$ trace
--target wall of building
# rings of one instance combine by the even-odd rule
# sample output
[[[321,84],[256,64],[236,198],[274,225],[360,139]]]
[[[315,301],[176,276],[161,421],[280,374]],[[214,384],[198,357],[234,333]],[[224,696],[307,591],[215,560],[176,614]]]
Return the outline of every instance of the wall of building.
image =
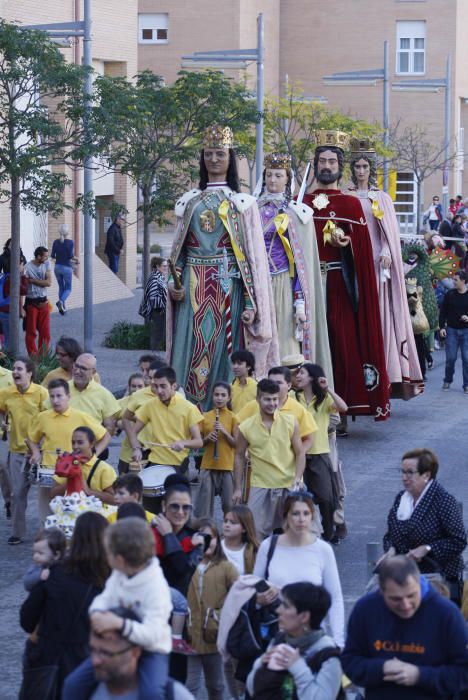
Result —
[[[330,0],[326,3],[313,0],[281,0],[281,34],[280,68],[281,76],[288,72],[290,80],[301,81],[306,94],[326,96],[329,105],[351,115],[382,123],[383,103],[382,83],[375,86],[324,86],[322,77],[335,72],[383,68],[383,44],[386,39],[389,43],[390,79],[394,81],[414,77],[396,75],[396,22],[404,20],[426,20],[426,70],[423,78],[445,77],[446,56],[451,51],[454,61],[452,76],[454,80],[458,43],[455,38],[457,30],[457,11],[463,3],[454,0],[448,3],[443,0],[412,1],[406,0],[388,0],[384,2],[371,2],[367,0],[356,0],[344,3],[339,0]],[[435,143],[442,143],[444,131],[444,89],[437,94],[430,93],[390,92],[390,124],[400,123],[402,127],[423,124],[427,130],[428,139]],[[426,183],[426,200],[433,191],[442,192],[442,177],[438,173]],[[455,133],[455,115],[452,119],[452,133]],[[457,31],[464,32],[460,24]],[[450,184],[452,192],[454,177]]]
[[[92,50],[93,64],[98,67],[100,72],[131,78],[137,71],[137,44],[136,40],[138,17],[137,0],[131,0],[119,5],[116,13],[116,3],[112,0],[100,0],[92,4]],[[112,183],[108,175],[105,183],[100,181],[98,186],[99,194],[111,194],[129,210],[129,224],[125,231],[126,244],[122,256],[119,276],[124,283],[131,288],[136,286],[136,222],[136,190],[127,179],[120,175],[112,175]],[[18,0],[14,3],[4,3],[1,16],[8,21],[15,21],[21,24],[38,24],[71,21],[75,20],[75,0],[50,0],[46,3],[32,3],[28,0]],[[59,224],[68,223],[70,230],[70,236],[77,240],[80,254],[83,249],[82,233],[83,227],[81,215],[75,216],[68,211],[57,218],[47,217],[47,239],[49,246],[57,236]],[[23,213],[24,231],[22,229],[22,239],[28,251],[32,248],[35,230],[39,230],[43,223],[29,213]],[[6,205],[0,207],[0,246],[9,236],[9,210]],[[73,204],[73,187],[67,187],[64,197],[66,204]],[[67,60],[74,61],[74,48],[65,48],[63,54]],[[77,173],[77,191],[82,193],[82,173]],[[82,1],[78,3],[80,19],[83,11]]]

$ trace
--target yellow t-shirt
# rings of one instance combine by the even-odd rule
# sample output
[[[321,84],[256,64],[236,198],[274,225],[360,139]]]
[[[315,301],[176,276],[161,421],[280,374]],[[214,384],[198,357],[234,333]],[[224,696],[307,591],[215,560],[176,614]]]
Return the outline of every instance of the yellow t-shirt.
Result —
[[[22,454],[27,452],[25,441],[28,436],[28,431],[34,418],[45,409],[45,405],[48,398],[48,393],[45,388],[35,383],[31,383],[26,392],[22,394],[14,384],[4,389],[0,389],[0,412],[8,413],[10,426],[9,439],[9,448],[11,452]]]
[[[257,381],[251,377],[247,377],[245,386],[240,384],[240,380],[236,378],[231,385],[231,399],[232,409],[235,414],[239,413],[244,406],[249,402],[256,399],[257,389]]]
[[[117,510],[107,515],[109,516],[106,516],[109,523],[110,524],[114,524],[117,520]],[[145,513],[146,519],[148,523],[151,523],[155,516],[155,514],[148,511],[145,511]]]
[[[328,430],[330,418],[330,414],[336,412],[336,409],[333,400],[329,393],[315,411],[315,396],[308,405],[303,393],[299,393],[298,398],[300,403],[313,417],[318,427],[314,437],[314,441],[311,449],[309,449],[308,454],[321,454],[330,453]]]
[[[90,487],[92,490],[99,491],[103,491],[113,486],[114,483],[117,477],[116,473],[112,466],[102,460],[95,471],[91,480]],[[83,480],[86,482],[93,467],[98,458],[94,455],[88,462],[82,465],[82,470]],[[54,475],[53,478],[57,483],[61,484],[66,483],[67,479],[65,477],[61,477]]]
[[[218,432],[218,459],[214,459],[214,443],[208,442],[204,448],[204,452],[201,464],[201,469],[232,470],[234,465],[234,456],[235,448],[230,446],[224,436]],[[232,435],[239,422],[234,413],[226,408],[220,409],[220,421],[224,428]],[[204,414],[203,422],[201,428],[202,437],[205,437],[213,431],[216,415],[216,410],[214,409]]]
[[[275,411],[271,432],[264,426],[260,413],[255,414],[241,423],[239,429],[249,444],[248,450],[251,468],[251,486],[265,488],[290,488],[294,480],[296,463],[296,457],[291,443],[296,421],[293,415],[285,412]]]
[[[3,367],[0,367],[0,389],[3,389],[14,384],[11,371]]]
[[[190,432],[191,427],[203,421],[203,416],[194,405],[176,393],[171,399],[167,406],[158,398],[149,401],[136,411],[136,418],[144,423],[147,427],[148,441],[164,444],[169,444],[176,441],[191,439]],[[179,466],[189,454],[188,449],[179,452],[163,447],[150,446],[151,450],[149,457],[150,462],[155,464]]]
[[[70,406],[91,416],[101,423],[107,418],[118,416],[120,411],[120,407],[117,401],[111,392],[92,380],[83,391],[79,391],[76,387],[73,380],[69,380],[70,394]]]
[[[71,380],[71,376],[66,370],[59,366],[58,368],[51,370],[44,378],[41,385],[48,389],[48,384],[54,379],[63,379],[68,382]],[[93,378],[96,382],[100,384],[101,382],[99,374],[96,372]]]
[[[279,410],[282,413],[290,414],[297,420],[301,439],[317,431],[317,425],[311,414],[295,399],[288,396],[284,404]],[[241,423],[248,418],[259,413],[259,405],[257,400],[249,402],[238,414],[237,417]]]
[[[150,387],[144,387],[131,395],[122,397],[118,402],[121,407],[121,412],[120,417],[123,417],[126,410],[127,410],[134,414],[142,406],[149,401],[157,398],[156,396]],[[133,455],[131,446],[127,436],[125,435],[121,445],[121,449],[119,459],[129,464],[133,459]],[[139,439],[142,443],[146,440],[151,441],[146,428],[143,428],[139,435]]]
[[[75,429],[82,426],[89,427],[94,433],[97,441],[101,440],[106,433],[106,429],[101,424],[84,412],[69,408],[64,413],[60,414],[53,409],[49,409],[37,415],[33,421],[28,434],[29,439],[35,443],[40,443],[42,439],[42,462],[44,466],[54,467],[57,459],[56,450],[59,449],[63,452],[72,452],[72,434]]]

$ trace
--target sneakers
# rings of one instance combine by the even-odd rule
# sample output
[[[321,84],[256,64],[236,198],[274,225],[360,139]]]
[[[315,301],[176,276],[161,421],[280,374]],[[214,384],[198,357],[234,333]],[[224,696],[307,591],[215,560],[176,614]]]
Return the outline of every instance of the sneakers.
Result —
[[[448,391],[450,388],[450,383],[444,382],[442,388],[443,391]]]
[[[4,503],[6,517],[7,519],[11,519],[11,505],[9,501]]]
[[[56,302],[56,306],[57,306],[59,312],[62,316],[65,315],[66,311],[64,306],[62,302],[60,300]]]
[[[468,387],[464,387],[464,394],[468,395]]]
[[[11,546],[22,544],[23,542],[23,540],[21,538],[13,536],[11,536],[7,541],[8,545],[13,545]]]
[[[184,639],[172,638],[172,652],[188,656],[192,655],[196,655],[196,653]]]

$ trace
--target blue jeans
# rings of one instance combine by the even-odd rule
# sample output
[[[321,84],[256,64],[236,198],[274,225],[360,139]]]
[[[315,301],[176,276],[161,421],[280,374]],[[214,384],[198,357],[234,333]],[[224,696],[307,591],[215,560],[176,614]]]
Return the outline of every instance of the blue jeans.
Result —
[[[4,349],[9,349],[9,321],[10,315],[6,312],[0,312],[0,321],[2,325],[4,340]]]
[[[118,274],[119,268],[119,257],[121,257],[117,254],[112,254],[108,253],[107,255],[109,264],[109,267],[114,274]]]
[[[59,299],[62,303],[64,305],[70,294],[72,289],[72,284],[73,272],[71,267],[64,265],[56,264],[54,270],[55,275],[59,286]]]
[[[463,387],[468,389],[468,328],[464,329],[457,329],[448,327],[445,345],[446,357],[446,361],[444,382],[449,384],[453,381],[455,365],[457,358],[459,347],[461,350],[463,377]]]
[[[166,687],[168,680],[168,654],[143,652],[138,662],[138,700],[166,700]],[[64,683],[61,700],[80,700],[90,697],[97,684],[91,658],[88,658],[67,677]]]
[[[186,615],[189,611],[188,604],[186,597],[176,589],[172,587],[170,587],[171,600],[173,608],[172,612],[178,614],[182,614]]]

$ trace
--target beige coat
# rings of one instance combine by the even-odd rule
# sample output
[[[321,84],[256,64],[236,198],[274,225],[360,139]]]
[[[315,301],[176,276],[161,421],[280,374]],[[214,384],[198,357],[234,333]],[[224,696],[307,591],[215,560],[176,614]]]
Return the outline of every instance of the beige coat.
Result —
[[[199,654],[217,653],[217,636],[220,612],[228,592],[232,585],[238,579],[238,572],[231,562],[224,560],[217,563],[210,563],[203,574],[202,589],[200,595],[200,575],[197,568],[190,582],[187,597],[190,610],[188,629],[188,638],[193,649]]]

